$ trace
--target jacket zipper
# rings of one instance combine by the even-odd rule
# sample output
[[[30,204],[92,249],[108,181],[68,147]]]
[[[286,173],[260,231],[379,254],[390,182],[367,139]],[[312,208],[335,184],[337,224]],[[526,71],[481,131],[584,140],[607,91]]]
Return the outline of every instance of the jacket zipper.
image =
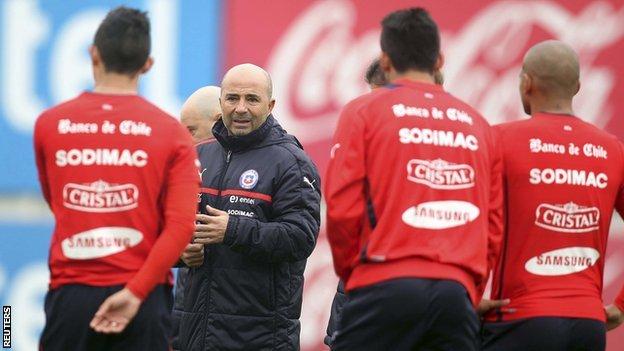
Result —
[[[224,169],[220,177],[218,188],[217,204],[221,205],[221,196],[223,189],[223,182],[229,166],[232,154],[232,150],[228,150],[226,156],[226,161]]]
[[[210,308],[211,294],[212,294],[210,287],[208,291],[207,311],[205,320],[204,322],[205,332],[202,343],[202,349],[210,348],[212,347],[209,343],[207,346],[207,342],[210,336],[208,330],[207,326],[210,321],[212,312]],[[228,150],[226,156],[226,163],[222,173],[219,180],[218,187],[218,193],[215,207],[219,208],[221,203],[221,196],[223,188],[223,182],[228,169],[231,158],[232,152],[231,150]],[[205,245],[204,260],[210,260],[213,255],[209,255],[210,247]],[[211,282],[212,280],[212,265],[209,261],[208,265],[208,281]]]

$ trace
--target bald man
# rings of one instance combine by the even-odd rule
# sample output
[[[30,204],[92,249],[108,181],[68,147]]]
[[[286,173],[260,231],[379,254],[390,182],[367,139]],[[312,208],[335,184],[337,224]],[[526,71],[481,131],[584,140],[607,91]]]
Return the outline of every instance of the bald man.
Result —
[[[187,127],[193,138],[196,144],[213,138],[212,131],[213,124],[221,117],[221,109],[219,101],[220,93],[221,88],[214,86],[206,86],[195,91],[185,102],[182,107],[180,114],[182,124]]]
[[[213,140],[212,127],[221,116],[221,109],[219,101],[220,92],[220,88],[215,86],[207,86],[199,89],[189,96],[183,105],[180,114],[182,124],[187,128],[193,139],[196,145]],[[174,351],[180,349],[179,340],[179,327],[181,316],[183,312],[184,290],[185,292],[188,279],[188,268],[182,267],[178,269],[175,287],[174,303],[172,314],[172,347]],[[203,245],[190,243],[180,257],[183,263],[189,267],[198,267],[203,261]]]
[[[222,117],[214,126],[212,131],[217,142],[201,144],[197,149],[202,168],[202,191],[193,243],[203,245],[204,254],[201,261],[189,270],[189,282],[184,292],[184,309],[180,325],[179,345],[181,350],[299,350],[300,319],[305,261],[314,249],[320,223],[320,179],[316,168],[295,137],[286,133],[271,114],[275,101],[272,96],[272,83],[269,74],[259,66],[244,64],[231,68],[223,77],[220,98]]]
[[[482,332],[482,350],[540,350],[605,350],[605,312],[601,297],[606,245],[613,209],[624,214],[624,150],[617,138],[573,115],[572,99],[580,89],[578,56],[570,46],[558,41],[546,41],[533,46],[525,55],[520,78],[520,93],[524,110],[531,118],[497,126],[503,143],[507,225],[501,255],[494,272],[492,297],[509,303],[486,314]],[[607,308],[610,326],[614,327],[621,323],[624,306],[624,292],[620,294],[614,305]]]

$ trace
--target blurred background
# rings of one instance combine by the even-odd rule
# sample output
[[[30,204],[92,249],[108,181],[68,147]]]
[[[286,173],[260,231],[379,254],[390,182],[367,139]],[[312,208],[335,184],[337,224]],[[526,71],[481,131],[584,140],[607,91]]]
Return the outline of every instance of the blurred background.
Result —
[[[323,173],[329,156],[330,142],[339,110],[346,102],[367,90],[363,77],[366,67],[378,53],[379,22],[387,12],[409,6],[426,6],[440,26],[446,63],[444,70],[446,89],[476,107],[492,124],[523,117],[517,90],[520,65],[524,52],[534,43],[551,38],[563,39],[576,49],[581,58],[581,92],[575,102],[576,114],[622,138],[624,130],[624,0],[489,1],[326,0],[129,0],[123,1],[67,0],[0,0],[0,236],[0,304],[13,306],[12,350],[36,350],[39,334],[44,323],[43,297],[47,289],[48,275],[46,260],[53,220],[39,192],[32,148],[32,127],[37,116],[44,109],[91,87],[91,70],[87,50],[99,23],[109,9],[122,4],[148,10],[152,23],[154,68],[142,81],[142,94],[176,116],[184,99],[200,86],[218,84],[222,73],[233,65],[249,61],[264,67],[272,74],[277,102],[274,114],[290,133],[296,134]],[[323,231],[314,253],[308,262],[302,317],[302,351],[325,350],[322,341],[337,280],[333,271],[328,244]],[[609,304],[624,283],[624,225],[617,214],[614,219],[606,264],[604,299]],[[621,350],[624,343],[623,328],[609,334],[608,351]]]

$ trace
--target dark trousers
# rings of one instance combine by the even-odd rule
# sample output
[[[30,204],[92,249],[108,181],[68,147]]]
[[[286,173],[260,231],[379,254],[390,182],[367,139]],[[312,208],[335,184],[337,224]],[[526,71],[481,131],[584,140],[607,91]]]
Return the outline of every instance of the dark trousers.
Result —
[[[326,335],[324,339],[325,344],[331,347],[337,331],[345,303],[346,305],[347,297],[344,290],[344,283],[341,279],[337,287],[337,290],[332,303],[329,321],[326,330]]]
[[[465,288],[459,283],[448,280],[440,280],[410,278],[387,281],[351,291],[348,295],[348,301],[345,305],[337,334],[332,347],[332,351],[373,350],[388,350],[399,351],[403,350],[474,351],[478,350],[478,335],[479,325],[477,316],[469,299]]]
[[[45,299],[46,324],[42,333],[40,341],[40,351],[106,351],[110,350],[121,351],[164,351],[169,349],[169,341],[171,324],[170,317],[172,302],[171,286],[161,285],[157,286],[144,301],[135,317],[121,334],[109,335],[97,333],[90,328],[89,324],[102,302],[112,294],[122,289],[122,286],[102,287],[96,287],[81,285],[67,285],[48,292]]]
[[[544,350],[553,351],[604,351],[606,346],[606,329],[604,323],[596,320],[577,318],[543,317],[537,317],[506,322],[485,323],[481,329],[482,350],[487,351],[540,351]]]

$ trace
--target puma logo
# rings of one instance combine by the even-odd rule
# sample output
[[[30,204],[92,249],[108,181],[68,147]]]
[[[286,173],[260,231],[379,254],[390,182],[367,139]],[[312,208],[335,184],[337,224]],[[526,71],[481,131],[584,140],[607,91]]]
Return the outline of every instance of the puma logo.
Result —
[[[306,184],[310,185],[311,188],[315,190],[315,188],[313,184],[316,180],[315,178],[313,181],[311,181],[305,176],[304,175],[303,180]]]
[[[198,171],[199,176],[201,181],[203,181],[203,173],[208,169],[204,168],[201,172]]]

